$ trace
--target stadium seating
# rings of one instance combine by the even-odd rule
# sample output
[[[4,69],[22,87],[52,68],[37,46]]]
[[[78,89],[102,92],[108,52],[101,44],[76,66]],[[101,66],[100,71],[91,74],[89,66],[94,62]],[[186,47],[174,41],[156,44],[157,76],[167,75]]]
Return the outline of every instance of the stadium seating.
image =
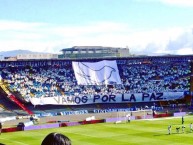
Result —
[[[116,84],[107,86],[103,85],[99,86],[90,85],[90,86],[77,85],[71,62],[72,61],[62,61],[67,63],[57,64],[57,61],[52,60],[52,63],[49,63],[41,67],[34,65],[29,66],[25,65],[17,66],[9,66],[1,68],[1,76],[8,88],[14,93],[19,93],[22,98],[28,103],[30,97],[35,97],[39,98],[43,97],[64,96],[73,96],[95,94],[105,94],[142,93],[165,92],[181,92],[190,91],[190,83],[191,67],[189,61],[187,61],[191,58],[181,57],[168,58],[163,57],[158,57],[152,58],[150,57],[148,58],[122,59],[117,61],[120,77],[121,77],[122,85],[116,85]],[[97,107],[104,108],[103,104]],[[83,61],[90,61],[88,60],[80,60]],[[99,60],[91,60],[94,61],[101,61]],[[105,108],[109,107],[106,104]],[[127,108],[127,105],[123,106]],[[111,108],[113,107],[111,104]]]

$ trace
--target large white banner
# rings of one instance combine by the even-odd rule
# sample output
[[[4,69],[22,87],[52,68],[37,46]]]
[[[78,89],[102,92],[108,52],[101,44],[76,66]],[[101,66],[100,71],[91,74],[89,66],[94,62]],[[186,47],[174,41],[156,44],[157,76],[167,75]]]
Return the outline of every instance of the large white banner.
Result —
[[[30,99],[31,103],[34,105],[45,105],[49,104],[58,105],[81,105],[85,104],[104,103],[123,103],[142,102],[163,101],[164,101],[180,99],[184,98],[184,92],[165,92],[161,93],[144,93],[126,94],[119,94],[107,95],[109,94],[103,95],[92,95],[78,96],[74,96],[56,97],[50,97],[36,98],[34,97]]]
[[[102,60],[104,61],[89,63],[91,62],[72,62],[72,64],[75,75],[78,85],[99,85],[106,84],[104,85],[111,84],[122,84],[121,81],[118,70],[116,60],[112,61]]]

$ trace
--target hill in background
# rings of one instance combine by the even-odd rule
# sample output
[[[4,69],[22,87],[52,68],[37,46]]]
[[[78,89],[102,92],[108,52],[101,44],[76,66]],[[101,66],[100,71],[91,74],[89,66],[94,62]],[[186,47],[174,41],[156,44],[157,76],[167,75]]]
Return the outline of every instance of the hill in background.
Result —
[[[42,52],[35,52],[27,50],[14,50],[10,51],[1,51],[0,54],[1,57],[13,57],[18,55],[19,54],[31,54],[44,53]]]

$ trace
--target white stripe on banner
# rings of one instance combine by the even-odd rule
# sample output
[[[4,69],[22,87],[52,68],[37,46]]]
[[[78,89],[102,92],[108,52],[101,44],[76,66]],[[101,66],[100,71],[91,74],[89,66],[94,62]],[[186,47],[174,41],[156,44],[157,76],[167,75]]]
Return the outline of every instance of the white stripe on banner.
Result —
[[[89,62],[72,62],[72,64],[76,79],[78,83],[78,85],[99,85],[106,84],[104,85],[113,84],[122,84],[121,81],[118,70],[116,61],[111,61],[103,60],[103,61],[91,63]]]

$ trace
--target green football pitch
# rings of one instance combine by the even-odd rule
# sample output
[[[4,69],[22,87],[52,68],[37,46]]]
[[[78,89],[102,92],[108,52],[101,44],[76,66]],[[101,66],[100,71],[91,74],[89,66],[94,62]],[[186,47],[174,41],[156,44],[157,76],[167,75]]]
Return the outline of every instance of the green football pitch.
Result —
[[[28,131],[23,131],[8,133],[2,133],[0,136],[0,145],[4,144],[7,145],[40,145],[42,141],[47,134],[51,132],[57,132],[62,133],[68,136],[72,141],[72,145],[149,145],[154,145],[152,144],[159,145],[193,145],[193,131],[191,134],[189,125],[193,120],[193,116],[184,116],[185,123],[184,124],[186,128],[183,134],[181,128],[179,133],[176,133],[176,127],[180,127],[182,126],[181,122],[181,118],[167,118],[148,120],[141,120],[131,121],[131,123],[122,123],[118,124],[110,123],[104,123],[84,125],[80,126],[64,127],[52,129],[47,129]],[[168,131],[167,127],[172,124],[172,134],[168,136]]]

